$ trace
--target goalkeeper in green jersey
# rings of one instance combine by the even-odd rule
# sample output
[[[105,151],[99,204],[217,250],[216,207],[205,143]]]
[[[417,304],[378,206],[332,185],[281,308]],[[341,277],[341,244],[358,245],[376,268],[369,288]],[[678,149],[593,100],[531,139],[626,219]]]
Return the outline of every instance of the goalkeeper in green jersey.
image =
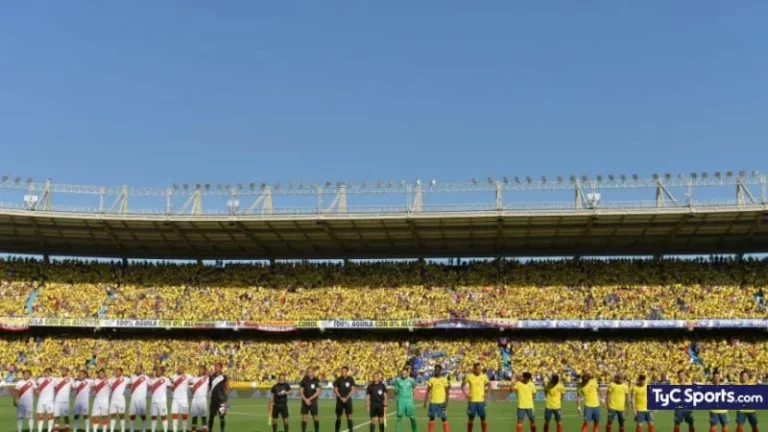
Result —
[[[401,376],[396,379],[393,386],[396,394],[397,409],[396,432],[402,432],[402,418],[407,416],[410,420],[412,432],[417,432],[417,425],[415,417],[414,400],[414,390],[416,383],[414,379],[410,377],[408,369],[404,368],[401,372]]]

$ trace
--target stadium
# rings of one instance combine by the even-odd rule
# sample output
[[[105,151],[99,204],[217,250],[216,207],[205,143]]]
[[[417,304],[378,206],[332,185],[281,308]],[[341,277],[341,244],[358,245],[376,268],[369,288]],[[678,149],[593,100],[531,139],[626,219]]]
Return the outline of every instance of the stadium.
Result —
[[[682,370],[695,382],[708,383],[715,372],[734,384],[744,370],[757,382],[768,383],[768,312],[764,290],[768,280],[766,260],[749,255],[768,251],[766,177],[758,172],[633,175],[505,178],[457,184],[406,182],[299,184],[185,184],[154,188],[83,186],[4,177],[0,183],[0,243],[6,256],[0,263],[0,374],[5,384],[0,423],[11,426],[16,415],[8,393],[27,370],[34,377],[44,377],[46,368],[86,371],[90,377],[120,368],[128,375],[162,366],[169,376],[182,368],[188,373],[220,363],[230,381],[228,430],[270,430],[269,392],[282,375],[291,386],[288,396],[289,427],[301,430],[299,383],[311,367],[319,378],[319,430],[337,430],[333,384],[344,366],[358,385],[351,396],[356,410],[342,431],[375,426],[365,411],[366,388],[378,371],[389,391],[404,367],[416,382],[415,426],[432,432],[424,397],[436,366],[442,367],[450,384],[448,420],[455,431],[464,429],[466,396],[462,386],[477,363],[489,382],[487,427],[494,431],[514,428],[519,399],[511,384],[528,371],[535,386],[536,423],[542,427],[546,384],[557,373],[565,386],[562,429],[571,432],[583,427],[575,402],[580,379],[588,373],[599,381],[602,390],[620,374],[631,384],[641,374],[653,383],[674,382]],[[673,430],[672,412],[656,412],[655,427]],[[392,403],[383,415],[392,430],[399,416]],[[133,429],[135,423],[115,422],[110,430]],[[696,423],[706,429],[709,417],[697,411]],[[190,430],[186,418],[177,430]],[[85,420],[72,426],[85,430]]]

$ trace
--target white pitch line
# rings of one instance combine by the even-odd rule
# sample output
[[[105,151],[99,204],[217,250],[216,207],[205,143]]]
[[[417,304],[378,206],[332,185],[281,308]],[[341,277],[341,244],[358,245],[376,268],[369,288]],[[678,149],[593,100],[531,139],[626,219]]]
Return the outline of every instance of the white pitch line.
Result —
[[[370,419],[369,421],[360,424],[354,427],[352,430],[356,430],[360,428],[368,425],[372,423]],[[396,413],[397,412],[393,411],[391,412],[386,414],[385,418],[388,417],[389,417]],[[350,430],[348,429],[343,432],[350,432]]]

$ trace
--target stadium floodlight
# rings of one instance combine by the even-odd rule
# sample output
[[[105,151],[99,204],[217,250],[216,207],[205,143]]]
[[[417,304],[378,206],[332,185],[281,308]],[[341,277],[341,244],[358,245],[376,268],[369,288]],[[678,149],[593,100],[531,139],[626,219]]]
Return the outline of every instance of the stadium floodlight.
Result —
[[[632,177],[634,181],[638,181],[639,177],[638,174],[633,174]]]
[[[431,185],[432,187],[436,186],[437,182],[436,179],[432,179],[431,181]]]
[[[337,181],[336,183],[336,187],[340,187],[339,188],[345,185],[344,184],[342,181],[341,181]]]
[[[489,176],[487,179],[487,180],[489,184],[493,184],[494,183],[494,179],[493,178]]]
[[[726,174],[726,176],[730,178],[730,177],[734,176],[733,175],[732,171],[727,171]]]
[[[209,183],[206,183],[205,185],[205,189],[208,190],[210,190],[211,186]]]
[[[202,187],[203,186],[199,183],[198,182],[195,186],[196,191],[197,190],[200,190]]]
[[[531,184],[533,180],[532,179],[530,176],[527,176],[526,179],[527,183],[530,184]]]
[[[279,182],[275,184],[274,187],[275,190],[279,190],[281,188],[281,184]]]
[[[721,178],[721,173],[720,171],[716,171],[714,174],[715,178]]]
[[[506,184],[510,183],[509,182],[509,178],[506,176],[503,177],[503,182]]]
[[[707,179],[708,178],[708,174],[707,172],[703,172],[702,171],[701,176],[703,179]]]
[[[2,182],[4,182],[8,181],[9,177],[8,175],[4,175],[2,178]]]
[[[514,179],[515,183],[519,184],[520,182],[520,180],[518,176],[515,176]]]
[[[545,176],[541,176],[541,182],[543,183],[547,183],[547,177]]]
[[[172,187],[174,190],[178,190],[179,189],[179,185],[175,183],[174,184],[173,182]]]
[[[244,188],[243,184],[242,183],[238,183],[237,185],[237,189],[239,190],[243,190]]]
[[[626,175],[622,174],[620,176],[621,181],[624,182],[625,182],[627,178]]]
[[[665,175],[665,179],[668,180],[669,180],[673,177],[672,176],[670,173],[666,173]]]
[[[745,171],[739,171],[739,177],[743,177],[747,174],[746,173]]]
[[[678,176],[679,179],[682,180],[684,179],[684,176],[681,172]]]
[[[557,178],[557,182],[562,183],[563,181],[563,177],[560,175],[558,175]]]
[[[182,187],[186,192],[189,188],[189,184],[188,183],[184,183],[182,186]]]
[[[257,185],[253,182],[250,182],[249,185],[249,189],[251,190],[255,190],[256,186]]]
[[[614,181],[615,179],[614,175],[613,174],[609,174],[608,177],[608,178],[610,181]]]
[[[576,177],[574,175],[570,175],[569,179],[571,183],[575,183],[576,181]]]
[[[586,175],[582,175],[581,177],[581,181],[583,182],[587,182],[588,180],[588,176]]]
[[[216,186],[216,189],[220,191],[220,189],[221,191],[223,187],[222,184],[218,183]]]
[[[330,188],[332,184],[330,181],[326,181],[325,183],[325,187],[328,188]]]
[[[656,173],[655,172],[652,176],[652,177],[654,180],[658,180],[659,179],[659,175]]]
[[[698,173],[692,172],[690,176],[691,178],[695,180],[696,178],[697,180],[698,175],[696,174]]]
[[[263,182],[262,182],[260,186],[262,190],[265,190],[267,188],[267,184]]]
[[[471,180],[472,184],[476,185],[478,184],[478,180],[476,178],[472,178]]]
[[[17,184],[19,184],[21,182],[22,178],[18,176],[14,179],[14,183]]]
[[[227,183],[225,186],[226,191],[227,190],[231,190],[231,184]]]
[[[597,175],[596,179],[597,179],[598,182],[602,182],[603,180],[603,179],[602,175]]]

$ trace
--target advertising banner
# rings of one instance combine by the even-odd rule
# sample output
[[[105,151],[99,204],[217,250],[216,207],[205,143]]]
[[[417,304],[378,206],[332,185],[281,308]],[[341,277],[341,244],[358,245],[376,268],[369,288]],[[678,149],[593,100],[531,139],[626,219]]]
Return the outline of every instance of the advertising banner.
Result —
[[[99,328],[139,328],[182,329],[180,328],[251,330],[270,332],[286,332],[301,329],[342,329],[354,330],[365,329],[407,329],[412,330],[422,328],[457,329],[489,329],[493,328],[517,330],[576,329],[664,329],[727,328],[768,328],[768,319],[717,319],[685,320],[518,320],[501,318],[497,319],[417,319],[395,320],[283,320],[239,321],[208,321],[137,319],[7,317],[0,317],[0,331],[23,331],[31,327],[76,327]]]

